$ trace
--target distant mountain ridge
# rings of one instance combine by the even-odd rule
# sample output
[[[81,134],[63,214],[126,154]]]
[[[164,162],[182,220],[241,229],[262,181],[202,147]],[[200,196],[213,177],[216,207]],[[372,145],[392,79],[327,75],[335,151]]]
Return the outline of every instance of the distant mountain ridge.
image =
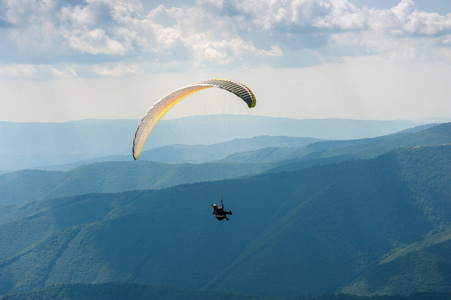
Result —
[[[257,136],[246,139],[235,139],[228,142],[219,143],[214,145],[172,145],[157,148],[143,152],[140,159],[167,163],[201,163],[221,160],[235,153],[247,152],[269,147],[284,148],[293,148],[302,147],[313,143],[319,141],[319,139],[298,137],[278,136]]]
[[[122,155],[131,153],[132,140],[139,120],[84,120],[62,123],[22,123],[0,122],[0,171],[6,171],[72,163],[78,161],[113,155]],[[241,130],[239,124],[234,124],[234,128],[228,135],[228,139],[243,138],[268,135],[280,136],[307,137],[321,139],[353,139],[380,136],[413,127],[419,123],[403,121],[367,121],[336,119],[314,120],[302,120],[256,116],[234,116],[234,122],[240,123],[253,129],[245,131]],[[154,130],[152,143],[146,145],[145,150],[172,144],[180,144],[180,137],[174,134],[182,128],[186,130],[184,134],[193,133],[184,138],[184,142],[190,141],[192,145],[213,143],[204,136],[197,133],[207,126],[214,130],[225,131],[224,125],[226,116],[216,115],[214,116],[198,116],[175,120],[162,120]],[[214,142],[223,142],[219,138]]]
[[[371,158],[396,148],[429,145],[451,144],[451,123],[446,123],[422,130],[395,134],[371,139],[344,141],[328,141],[312,143],[312,139],[272,137],[263,138],[272,144],[274,139],[280,144],[289,143],[289,147],[277,148],[267,148],[233,155],[220,162],[201,164],[165,164],[146,161],[102,162],[79,167],[68,172],[53,172],[26,170],[0,175],[0,204],[6,204],[17,203],[90,193],[119,192],[142,189],[159,188],[165,188],[179,184],[220,180],[253,175],[266,171],[270,172],[293,171],[298,169],[350,160],[360,158]],[[248,147],[258,147],[262,145],[261,138],[253,138]],[[303,147],[294,147],[302,144],[308,144]],[[202,147],[199,156],[204,153]],[[236,142],[245,143],[242,139]],[[258,141],[257,146],[252,141]]]
[[[303,157],[306,159],[312,159],[329,158],[344,155],[352,155],[359,158],[373,158],[386,152],[399,147],[409,147],[427,145],[451,144],[451,123],[442,123],[444,124],[421,126],[405,131],[384,136],[368,139],[364,139],[337,141],[321,141],[313,143],[301,148],[292,148],[288,149],[282,148],[269,148],[247,153],[238,153],[230,156],[223,161],[230,162],[271,162],[276,160],[280,160],[280,156],[286,159],[295,159]]]
[[[150,150],[142,151],[139,161],[149,161],[173,164],[178,163],[202,163],[214,161],[222,159],[234,153],[239,153],[245,151],[251,151],[267,147],[287,148],[300,147],[319,141],[318,139],[297,137],[277,136],[257,136],[252,138],[242,139],[236,139],[226,142],[220,143],[213,145],[182,145],[178,144],[159,147]],[[105,156],[77,162],[70,164],[63,165],[43,166],[35,169],[41,170],[58,171],[68,171],[80,166],[98,162],[117,161],[133,161],[132,155],[119,155]]]

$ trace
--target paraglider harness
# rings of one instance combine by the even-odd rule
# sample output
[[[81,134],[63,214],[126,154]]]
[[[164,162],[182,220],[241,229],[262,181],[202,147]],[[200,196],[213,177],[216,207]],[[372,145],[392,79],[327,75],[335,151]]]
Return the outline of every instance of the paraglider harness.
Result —
[[[216,204],[212,204],[213,210],[213,215],[220,221],[224,219],[228,220],[230,219],[226,217],[229,213],[231,216],[232,212],[230,211],[226,212],[225,210],[224,212],[223,198],[221,194],[221,207],[218,207]]]

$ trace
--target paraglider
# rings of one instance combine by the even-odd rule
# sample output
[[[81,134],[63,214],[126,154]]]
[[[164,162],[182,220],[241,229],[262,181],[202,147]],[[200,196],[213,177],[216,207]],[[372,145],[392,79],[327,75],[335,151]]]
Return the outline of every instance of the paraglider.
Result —
[[[252,91],[245,85],[236,81],[223,79],[209,79],[190,85],[178,89],[165,96],[159,100],[152,106],[141,120],[137,128],[133,142],[133,156],[135,160],[138,160],[147,139],[153,129],[161,118],[176,104],[185,98],[201,90],[214,87],[225,90],[235,95],[240,99],[245,102],[250,109],[256,106],[256,98]],[[224,218],[228,221],[227,215],[232,215],[231,211],[225,212],[222,197],[221,198],[221,207],[213,204],[213,215],[219,220],[223,220]]]
[[[213,210],[213,212],[212,212],[216,219],[217,219],[220,221],[224,219],[225,219],[228,221],[229,221],[229,217],[228,219],[227,215],[231,215],[233,213],[230,211],[224,211],[224,206],[222,202],[220,207],[219,208],[216,204],[212,204]]]
[[[172,92],[159,100],[150,108],[145,116],[141,120],[137,128],[133,142],[133,156],[136,161],[139,157],[149,135],[157,123],[174,105],[190,95],[201,90],[214,87],[223,89],[234,94],[247,104],[250,109],[256,106],[256,99],[252,91],[245,85],[232,80],[218,79],[210,79],[180,88]]]

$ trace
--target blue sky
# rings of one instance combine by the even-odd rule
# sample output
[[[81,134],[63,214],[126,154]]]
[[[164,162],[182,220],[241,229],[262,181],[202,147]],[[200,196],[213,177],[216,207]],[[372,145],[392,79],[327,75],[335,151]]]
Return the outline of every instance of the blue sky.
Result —
[[[257,0],[223,1],[218,0],[172,1],[45,0],[0,0],[0,121],[38,122],[58,122],[90,118],[141,118],[149,106],[170,91],[181,86],[212,77],[235,79],[249,85],[259,100],[253,114],[299,118],[401,119],[410,120],[451,120],[451,1],[445,0],[278,0]]]

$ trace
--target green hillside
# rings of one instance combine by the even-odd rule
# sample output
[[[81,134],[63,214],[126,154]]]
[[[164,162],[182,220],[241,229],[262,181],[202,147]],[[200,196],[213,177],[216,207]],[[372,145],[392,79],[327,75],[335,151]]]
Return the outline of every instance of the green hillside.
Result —
[[[66,172],[27,170],[0,175],[0,205],[18,203],[91,193],[110,193],[135,190],[157,188],[164,188],[185,183],[212,181],[251,175],[259,173],[269,168],[262,164],[215,164],[211,163],[203,164],[167,164],[145,161],[135,161],[131,162],[111,162],[95,163]]]
[[[343,163],[337,166],[319,167],[295,174],[303,174],[301,185],[291,199],[290,212],[253,241],[252,246],[223,273],[210,283],[208,287],[234,288],[238,291],[249,290],[257,290],[263,286],[268,291],[282,293],[302,289],[315,294],[324,291],[334,291],[342,285],[346,285],[349,280],[379,261],[380,257],[389,252],[395,247],[416,241],[419,235],[427,233],[437,225],[450,222],[450,160],[450,147],[443,147],[427,147],[393,152],[372,160]],[[274,273],[285,274],[277,279],[257,277],[253,275]],[[309,194],[299,194],[307,190],[306,185],[313,191]],[[442,164],[439,168],[436,160],[440,157]],[[440,179],[438,181],[430,180],[430,175]],[[418,186],[430,188],[418,190]],[[287,173],[287,177],[294,174]]]
[[[184,289],[223,290],[233,294],[275,296],[317,295],[340,291],[356,279],[374,270],[375,274],[391,274],[377,269],[379,265],[396,263],[401,259],[431,259],[428,270],[416,264],[402,263],[402,274],[415,274],[415,278],[403,277],[378,278],[377,284],[386,280],[393,286],[410,279],[409,293],[424,291],[413,282],[427,282],[430,274],[436,275],[434,291],[449,291],[451,287],[447,275],[440,270],[444,259],[449,265],[449,257],[442,255],[449,249],[446,241],[434,244],[424,241],[426,236],[451,222],[450,192],[451,180],[451,146],[400,148],[374,159],[350,161],[337,164],[314,167],[297,171],[261,175],[245,179],[226,181],[224,193],[226,208],[234,211],[230,221],[217,222],[211,215],[210,201],[217,201],[221,187],[221,182],[207,182],[164,189],[111,194],[93,194],[10,206],[0,216],[0,240],[7,243],[0,243],[0,294],[31,290],[61,283],[86,283],[131,282],[145,284],[172,284]],[[387,260],[402,248],[406,254]],[[405,248],[416,243],[417,247],[409,252]]]
[[[66,284],[56,285],[34,291],[10,294],[2,296],[0,294],[0,300],[32,300],[36,299],[45,300],[61,299],[82,300],[100,300],[147,299],[171,300],[175,299],[182,300],[280,300],[447,300],[451,299],[451,293],[419,293],[406,296],[374,296],[370,297],[362,296],[361,297],[343,294],[333,294],[329,293],[318,297],[307,296],[285,297],[246,296],[228,293],[223,291],[191,291],[183,290],[173,286],[165,285],[153,285],[151,286],[139,284],[125,283],[105,283],[103,284]]]
[[[413,289],[420,292],[445,292],[450,290],[451,274],[451,262],[449,255],[451,252],[451,224],[449,223],[445,226],[440,226],[429,233],[421,240],[396,250],[376,266],[368,271],[346,286],[342,292],[357,295],[379,295],[388,294],[409,295]]]
[[[111,300],[134,299],[134,300],[145,299],[173,300],[173,299],[196,300],[260,300],[278,300],[274,298],[242,296],[221,291],[192,291],[182,290],[174,286],[162,285],[158,285],[148,286],[139,284],[125,283],[105,283],[103,284],[76,284],[56,285],[46,288],[30,292],[19,293],[0,296],[0,300],[25,300],[38,299],[42,300],[51,299],[91,300]]]
[[[29,292],[16,293],[0,296],[0,300],[33,300],[37,299],[42,300],[65,299],[78,300],[114,300],[133,299],[137,300],[144,299],[174,300],[172,299],[185,300],[286,300],[447,300],[451,299],[451,293],[419,293],[406,296],[373,296],[369,297],[363,296],[356,296],[344,294],[333,294],[329,293],[318,297],[307,296],[285,297],[246,296],[228,293],[223,291],[191,291],[183,290],[173,286],[165,285],[153,285],[151,286],[139,284],[125,283],[105,283],[103,284],[60,284]]]

